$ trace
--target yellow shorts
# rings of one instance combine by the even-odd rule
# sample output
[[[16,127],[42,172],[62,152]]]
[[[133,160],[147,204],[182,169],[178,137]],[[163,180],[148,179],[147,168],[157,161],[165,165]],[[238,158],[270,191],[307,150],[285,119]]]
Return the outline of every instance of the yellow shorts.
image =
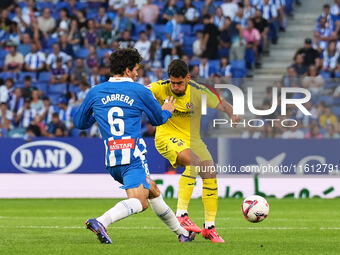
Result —
[[[155,145],[159,153],[164,157],[169,160],[170,164],[175,168],[178,167],[176,163],[178,154],[184,150],[190,148],[194,153],[200,157],[201,161],[209,161],[207,160],[213,161],[212,157],[210,153],[207,148],[206,144],[200,139],[195,139],[195,141],[191,141],[185,140],[175,136],[157,136],[155,139]]]

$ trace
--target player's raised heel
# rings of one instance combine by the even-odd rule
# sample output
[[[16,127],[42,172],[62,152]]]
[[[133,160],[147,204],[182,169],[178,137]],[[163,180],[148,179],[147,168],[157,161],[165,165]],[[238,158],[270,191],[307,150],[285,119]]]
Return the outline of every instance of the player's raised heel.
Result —
[[[186,236],[182,234],[178,236],[178,238],[179,242],[183,243],[184,242],[190,242],[194,240],[195,238],[196,233],[194,232],[189,232],[189,234],[190,235]]]
[[[85,222],[87,228],[96,234],[98,238],[101,243],[112,244],[112,242],[108,234],[107,233],[106,229],[100,222],[95,219],[90,219]]]
[[[193,223],[187,215],[186,215],[182,217],[177,217],[177,219],[183,228],[190,232],[201,233],[201,229],[194,223]]]

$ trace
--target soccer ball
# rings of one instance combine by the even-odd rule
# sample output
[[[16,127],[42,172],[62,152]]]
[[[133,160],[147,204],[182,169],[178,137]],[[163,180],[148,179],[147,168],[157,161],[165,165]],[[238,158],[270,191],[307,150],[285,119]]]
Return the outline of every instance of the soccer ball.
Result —
[[[255,223],[263,221],[268,215],[269,211],[269,206],[266,200],[262,197],[257,195],[252,195],[254,196],[249,196],[243,201],[242,206],[242,212],[245,218],[249,221]]]

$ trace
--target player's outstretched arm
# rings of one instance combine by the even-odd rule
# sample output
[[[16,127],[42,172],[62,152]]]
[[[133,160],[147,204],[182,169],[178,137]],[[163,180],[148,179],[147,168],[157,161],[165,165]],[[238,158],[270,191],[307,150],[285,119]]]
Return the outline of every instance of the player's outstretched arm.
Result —
[[[95,122],[96,121],[92,114],[92,97],[89,92],[83,102],[79,108],[76,112],[73,118],[74,126],[79,129],[86,129],[92,126]]]
[[[140,95],[140,97],[142,101],[144,106],[143,111],[145,112],[149,119],[151,124],[155,126],[158,126],[163,124],[167,122],[167,120],[171,117],[173,112],[175,108],[175,101],[173,98],[169,99],[167,103],[164,103],[165,105],[163,110],[159,103],[155,98],[152,93],[149,89],[145,89]]]

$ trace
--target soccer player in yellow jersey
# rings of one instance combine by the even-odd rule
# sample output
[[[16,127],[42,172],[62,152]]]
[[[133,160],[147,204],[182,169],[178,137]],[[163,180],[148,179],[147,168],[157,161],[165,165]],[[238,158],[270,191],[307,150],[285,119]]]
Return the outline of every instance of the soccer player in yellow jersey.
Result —
[[[156,128],[155,143],[156,147],[160,154],[167,158],[174,167],[178,165],[184,166],[185,170],[182,175],[179,181],[179,191],[176,216],[183,227],[189,231],[193,231],[198,233],[202,232],[202,236],[214,242],[224,242],[215,229],[215,220],[218,202],[218,194],[217,187],[216,172],[196,171],[200,168],[211,169],[206,166],[214,166],[212,158],[205,144],[200,137],[201,105],[202,95],[206,95],[208,108],[217,108],[220,111],[226,112],[233,122],[240,121],[239,117],[232,114],[232,106],[224,100],[221,101],[217,94],[213,92],[206,87],[191,80],[187,64],[183,61],[178,59],[172,61],[168,68],[168,73],[169,79],[152,83],[148,87],[162,106],[168,96],[173,96],[176,100],[177,107],[172,116],[166,123]],[[196,178],[199,173],[203,181],[203,187],[202,196],[205,212],[205,223],[202,230],[194,223],[190,219],[188,215],[188,206],[190,201]]]

